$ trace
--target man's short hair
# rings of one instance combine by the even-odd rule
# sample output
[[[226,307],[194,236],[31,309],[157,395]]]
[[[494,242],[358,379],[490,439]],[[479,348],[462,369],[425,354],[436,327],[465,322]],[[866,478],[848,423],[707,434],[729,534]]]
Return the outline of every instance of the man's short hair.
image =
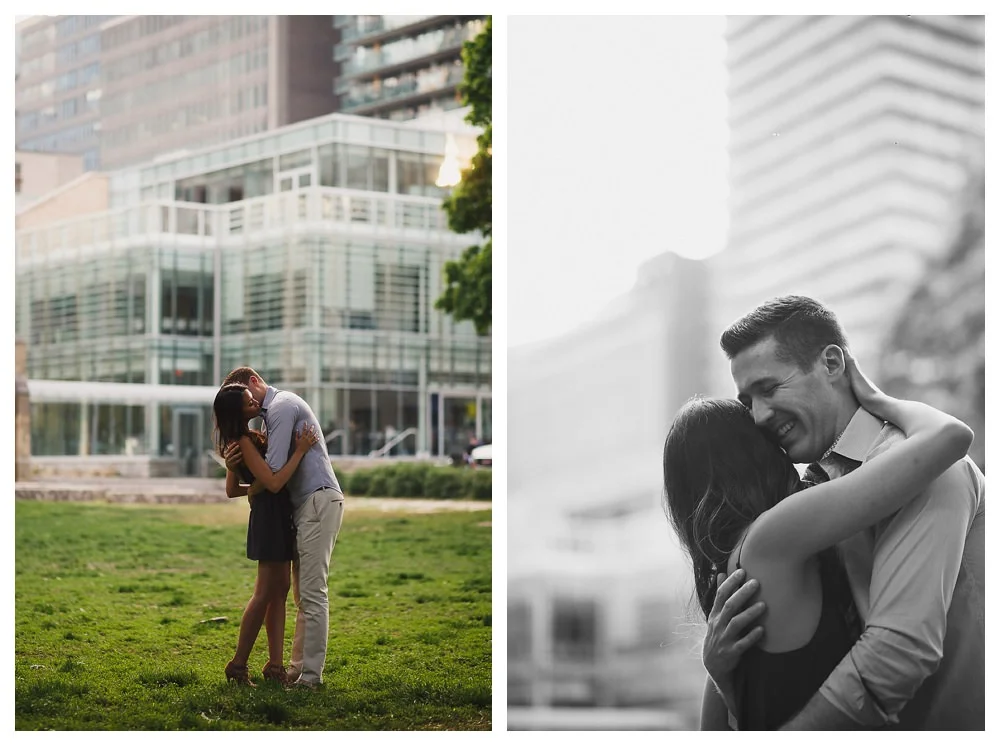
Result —
[[[735,322],[723,332],[720,341],[722,348],[730,360],[746,349],[772,336],[776,342],[776,354],[782,361],[795,363],[801,370],[806,371],[812,368],[823,349],[830,344],[836,344],[843,349],[847,348],[846,336],[834,313],[816,300],[803,296],[782,296],[767,301]]]
[[[242,366],[234,369],[226,376],[223,382],[223,386],[234,383],[242,384],[248,387],[251,377],[255,377],[263,383],[264,379],[252,368],[246,366]]]

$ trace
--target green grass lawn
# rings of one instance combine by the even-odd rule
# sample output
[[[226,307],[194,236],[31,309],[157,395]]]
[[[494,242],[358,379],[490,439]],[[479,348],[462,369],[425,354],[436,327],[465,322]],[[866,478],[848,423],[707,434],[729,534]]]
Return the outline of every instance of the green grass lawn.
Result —
[[[413,515],[352,512],[349,500],[330,573],[330,636],[323,687],[315,691],[284,690],[259,678],[268,653],[263,628],[250,660],[257,690],[226,684],[222,669],[234,652],[241,612],[252,591],[257,566],[245,558],[246,501],[223,504],[140,506],[17,501],[16,505],[15,654],[15,728],[68,730],[219,729],[489,729],[491,725],[491,534],[489,512]],[[285,652],[290,655],[295,606],[289,594]]]

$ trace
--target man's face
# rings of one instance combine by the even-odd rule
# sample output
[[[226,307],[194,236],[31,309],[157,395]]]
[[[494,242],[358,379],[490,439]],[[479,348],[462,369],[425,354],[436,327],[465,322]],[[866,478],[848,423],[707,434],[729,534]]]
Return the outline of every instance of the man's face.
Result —
[[[260,379],[254,376],[251,376],[248,384],[248,388],[260,405],[267,393],[267,388]]]
[[[243,404],[242,411],[245,418],[249,420],[259,415],[260,405],[248,388],[243,391]]]
[[[731,362],[731,372],[738,391],[738,399],[752,411],[756,424],[777,442],[795,463],[807,463],[819,459],[836,438],[838,402],[831,378],[818,356],[812,369],[804,372],[793,362],[787,362],[777,359],[777,342],[771,336],[736,355]]]

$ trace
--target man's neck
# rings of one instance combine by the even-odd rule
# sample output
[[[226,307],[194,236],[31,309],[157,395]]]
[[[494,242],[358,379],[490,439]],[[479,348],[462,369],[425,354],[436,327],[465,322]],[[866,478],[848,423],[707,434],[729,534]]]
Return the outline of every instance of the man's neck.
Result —
[[[833,440],[819,460],[821,461],[827,458],[836,448],[844,434],[844,433],[860,407],[860,406],[853,394],[838,411],[836,433]]]

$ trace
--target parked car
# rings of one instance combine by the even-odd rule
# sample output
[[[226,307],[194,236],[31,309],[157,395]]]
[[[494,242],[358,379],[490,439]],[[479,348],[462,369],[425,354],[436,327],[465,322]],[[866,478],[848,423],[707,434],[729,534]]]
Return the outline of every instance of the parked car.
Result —
[[[492,464],[492,444],[486,444],[473,449],[470,455],[471,464],[474,468],[479,467],[484,467],[491,468]]]

